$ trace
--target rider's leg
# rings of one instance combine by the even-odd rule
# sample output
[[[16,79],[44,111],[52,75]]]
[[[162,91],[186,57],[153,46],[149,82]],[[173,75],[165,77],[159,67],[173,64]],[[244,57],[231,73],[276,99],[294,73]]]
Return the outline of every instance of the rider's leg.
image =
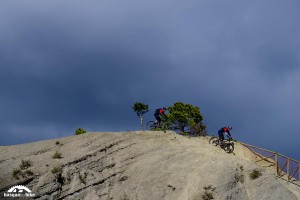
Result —
[[[159,127],[161,124],[162,119],[160,117],[158,121]]]
[[[218,133],[220,141],[223,142],[224,139],[224,135],[222,131],[219,131]]]
[[[158,119],[158,124],[160,127],[162,119],[158,116],[157,121]]]
[[[156,124],[159,125],[161,120],[159,116],[160,115],[155,115],[156,120],[155,121]]]

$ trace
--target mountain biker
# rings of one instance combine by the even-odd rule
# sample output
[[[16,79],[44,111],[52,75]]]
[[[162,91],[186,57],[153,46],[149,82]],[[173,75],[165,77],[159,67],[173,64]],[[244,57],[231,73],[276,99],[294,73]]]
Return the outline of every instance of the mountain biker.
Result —
[[[224,139],[224,134],[229,138],[227,139],[232,139],[232,137],[230,131],[232,128],[233,127],[228,126],[230,127],[225,127],[221,128],[218,132],[219,137],[222,143]]]
[[[156,110],[154,114],[154,115],[156,119],[156,124],[158,121],[158,126],[161,122],[161,116],[164,116],[166,119],[167,117],[165,114],[166,109],[167,111],[166,107],[162,107],[164,108],[160,108],[156,109]]]

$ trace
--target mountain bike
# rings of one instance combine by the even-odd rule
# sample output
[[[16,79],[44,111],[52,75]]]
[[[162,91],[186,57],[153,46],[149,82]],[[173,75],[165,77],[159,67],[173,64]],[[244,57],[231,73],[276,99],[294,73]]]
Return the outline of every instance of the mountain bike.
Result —
[[[234,143],[231,138],[227,140],[228,139],[224,139],[222,142],[219,137],[214,136],[210,138],[209,142],[210,144],[214,144],[216,146],[220,146],[223,150],[224,148],[224,151],[228,153],[232,153],[234,150]]]
[[[162,121],[159,125],[158,121],[149,121],[148,123],[147,121],[146,128],[147,130],[151,130],[153,131],[158,130],[156,131],[163,130],[175,130],[175,128],[173,124],[167,121]]]
[[[158,122],[154,121],[151,121],[147,122],[146,126],[146,130],[155,130],[158,126]]]

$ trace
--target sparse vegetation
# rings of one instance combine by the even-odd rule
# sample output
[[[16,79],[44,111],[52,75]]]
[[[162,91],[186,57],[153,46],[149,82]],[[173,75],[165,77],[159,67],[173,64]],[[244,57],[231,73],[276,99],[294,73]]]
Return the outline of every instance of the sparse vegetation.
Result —
[[[205,200],[209,200],[214,199],[213,195],[213,191],[214,192],[216,188],[211,185],[207,185],[209,186],[204,186],[203,189],[204,189],[204,193],[202,195],[202,199]]]
[[[62,172],[62,167],[55,167],[50,171],[54,174],[61,174]]]
[[[203,190],[210,190],[214,191],[216,188],[211,185],[206,186],[202,187],[205,189]]]
[[[19,180],[19,176],[22,175],[22,171],[19,169],[14,169],[12,175],[15,179]]]
[[[78,135],[86,133],[86,130],[82,129],[83,128],[79,128],[75,130],[75,135]]]
[[[32,166],[32,161],[28,160],[22,160],[20,166],[19,164],[19,169],[14,169],[12,173],[12,175],[15,179],[19,180],[21,175],[22,178],[24,178],[28,176],[33,176],[34,174],[31,170],[27,170],[26,169],[27,169]],[[22,170],[26,170],[24,171]]]
[[[244,183],[244,174],[240,173],[235,173],[234,178],[234,182],[237,183],[239,182]]]
[[[61,143],[58,141],[57,140],[55,144],[58,145]]]
[[[57,151],[56,151],[52,157],[55,159],[61,159],[62,157],[62,153],[61,153]]]
[[[209,200],[214,199],[213,195],[214,194],[210,191],[205,190],[202,196],[203,200]]]
[[[250,178],[253,180],[259,178],[261,175],[262,177],[262,175],[261,171],[260,171],[256,169],[254,169],[250,174]]]
[[[26,169],[25,174],[29,176],[33,176],[34,174],[31,170],[27,170]]]
[[[32,161],[28,160],[22,160],[20,165],[19,166],[21,170],[22,170],[26,169],[32,166]]]
[[[169,185],[167,186],[173,190],[173,191],[176,190],[176,187],[172,186],[173,185]]]
[[[30,170],[28,170],[24,171],[20,169],[14,169],[12,173],[12,175],[15,179],[19,180],[21,175],[22,178],[26,178],[28,176],[32,176],[35,174]]]

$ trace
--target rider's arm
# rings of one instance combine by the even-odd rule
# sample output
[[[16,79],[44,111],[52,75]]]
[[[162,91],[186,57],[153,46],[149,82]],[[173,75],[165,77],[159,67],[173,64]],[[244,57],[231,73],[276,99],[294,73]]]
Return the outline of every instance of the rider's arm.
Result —
[[[227,132],[230,137],[232,137],[230,131],[228,130]]]
[[[232,140],[233,139],[230,132],[229,131],[225,132],[227,133],[227,136],[229,140]]]
[[[166,115],[163,111],[162,115],[166,118],[168,117]]]

